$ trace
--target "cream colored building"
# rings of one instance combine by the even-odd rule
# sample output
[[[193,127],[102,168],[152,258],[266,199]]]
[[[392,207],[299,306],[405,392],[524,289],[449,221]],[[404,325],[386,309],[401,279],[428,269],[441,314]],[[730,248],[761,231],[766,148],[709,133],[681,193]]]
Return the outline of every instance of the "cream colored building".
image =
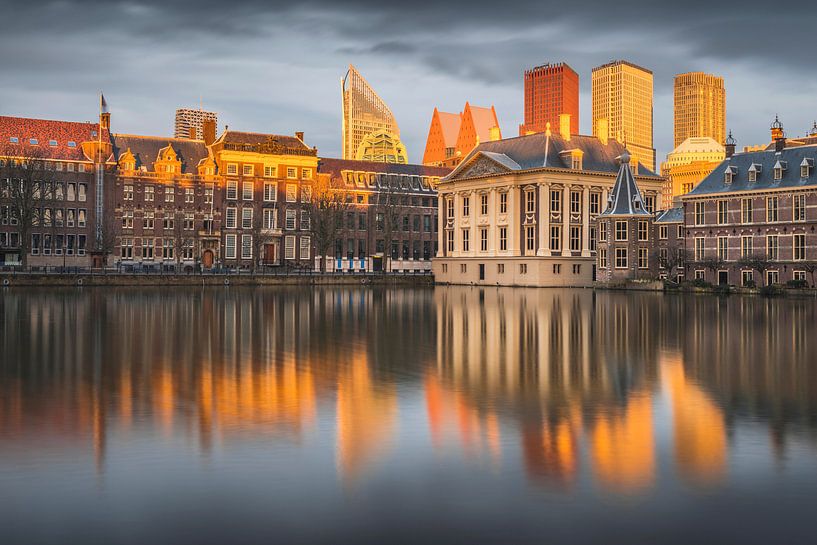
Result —
[[[400,131],[394,116],[389,108],[357,70],[351,64],[341,83],[342,87],[342,159],[353,160],[357,158],[359,154],[366,154],[368,151],[359,151],[365,139],[370,147],[372,138],[367,139],[371,134],[386,135],[391,140],[399,141]],[[401,149],[405,156],[405,147]]]
[[[725,159],[725,147],[711,137],[696,137],[688,138],[667,155],[666,161],[661,164],[661,174],[666,180],[662,208],[671,208],[673,199],[690,191]]]
[[[679,147],[687,138],[708,137],[713,139],[720,144],[724,144],[726,136],[726,106],[724,78],[700,72],[692,72],[676,75],[674,79],[674,146]]]
[[[598,237],[592,220],[607,206],[608,194],[615,181],[618,170],[617,158],[625,149],[621,143],[605,138],[569,134],[569,119],[562,121],[560,133],[547,132],[479,144],[450,175],[440,181],[438,186],[439,230],[438,254],[432,265],[437,283],[522,286],[590,286],[595,278],[595,248]],[[661,201],[663,179],[642,167],[636,175],[648,209],[656,210]]]
[[[626,142],[627,148],[635,159],[653,172],[656,166],[655,150],[653,144],[653,73],[648,70],[623,60],[618,60],[592,69],[592,120],[594,133],[597,137],[600,132],[606,132],[615,138]],[[607,120],[608,126],[604,128],[599,128],[599,120]]]

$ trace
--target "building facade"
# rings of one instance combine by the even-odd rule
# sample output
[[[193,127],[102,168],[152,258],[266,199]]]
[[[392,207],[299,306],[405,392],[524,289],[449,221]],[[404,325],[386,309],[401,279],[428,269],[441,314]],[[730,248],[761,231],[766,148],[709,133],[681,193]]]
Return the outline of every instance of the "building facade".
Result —
[[[592,69],[592,121],[594,133],[598,136],[600,131],[608,132],[614,138],[624,141],[633,158],[649,170],[654,172],[656,164],[653,140],[653,75],[651,71],[626,61],[618,60]],[[605,129],[599,129],[602,124]]]
[[[342,98],[342,158],[353,160],[358,157],[358,151],[364,140],[372,133],[386,133],[394,140],[399,140],[400,132],[396,119],[387,105],[377,94],[354,66],[350,65],[348,70],[341,82]]]
[[[175,138],[184,138],[196,140],[204,140],[204,121],[213,121],[213,127],[217,127],[217,122],[218,118],[216,112],[205,111],[200,109],[189,109],[181,108],[176,110],[174,126],[174,134]]]
[[[619,168],[616,159],[626,150],[620,142],[568,133],[552,134],[548,132],[481,144],[448,176],[439,183],[439,251],[433,265],[436,280],[442,283],[492,285],[548,286],[589,286],[595,280],[596,246],[599,239],[594,220],[601,213],[614,185]],[[642,185],[645,210],[653,211],[660,204],[663,179],[640,166],[634,165],[634,175]]]
[[[553,127],[557,126],[560,114],[569,114],[571,118],[570,133],[579,134],[579,76],[567,63],[556,63],[543,65],[524,71],[524,123],[519,126],[519,136],[535,132],[544,132],[549,122]]]
[[[55,267],[89,267],[93,265],[92,255],[98,246],[97,241],[102,226],[98,211],[103,210],[104,188],[110,178],[113,167],[110,155],[108,114],[102,114],[99,124],[0,116],[0,266]]]
[[[676,75],[674,79],[674,146],[678,147],[689,138],[710,138],[721,144],[725,144],[726,132],[726,96],[723,77],[699,72],[692,72]]]
[[[418,165],[403,165],[321,158],[318,167],[318,176],[327,176],[331,190],[343,193],[349,206],[344,212],[343,225],[334,242],[332,255],[323,256],[326,260],[326,271],[365,271],[378,272],[384,270],[411,273],[431,271],[431,260],[437,252],[438,205],[436,188],[440,179],[450,173],[451,169]]]
[[[667,179],[667,186],[664,193],[665,199],[662,208],[672,208],[672,199],[687,193],[724,160],[726,154],[725,147],[712,138],[708,137],[692,137],[686,139],[671,152],[661,166],[661,175]]]

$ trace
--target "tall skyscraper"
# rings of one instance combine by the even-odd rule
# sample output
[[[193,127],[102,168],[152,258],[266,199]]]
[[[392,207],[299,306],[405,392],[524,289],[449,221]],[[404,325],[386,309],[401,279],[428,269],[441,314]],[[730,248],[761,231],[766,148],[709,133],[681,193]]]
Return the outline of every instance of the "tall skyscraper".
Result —
[[[373,133],[378,133],[378,139],[384,138],[384,133],[394,141],[399,140],[400,131],[392,112],[386,104],[377,94],[354,66],[350,65],[348,70],[342,81],[342,159],[355,160],[362,142]]]
[[[545,132],[547,122],[554,128],[559,127],[559,114],[571,114],[570,134],[579,134],[579,76],[571,67],[564,63],[556,64],[547,64],[525,71],[524,78],[525,103],[524,108],[524,123],[518,127],[520,136],[532,132]]]
[[[726,123],[725,112],[725,95],[724,78],[700,72],[692,72],[676,75],[674,79],[674,147],[678,146],[688,138],[709,137],[723,145],[726,136],[725,127]]]
[[[653,75],[651,71],[623,60],[618,60],[592,69],[592,120],[594,134],[598,136],[599,120],[606,120],[607,133],[613,138],[623,141],[635,159],[650,170],[655,171],[655,150],[653,146]],[[602,121],[601,126],[606,126]]]
[[[176,109],[175,120],[175,128],[174,137],[181,138],[204,140],[203,127],[203,123],[206,119],[214,121],[217,128],[217,113],[198,109],[183,109]]]

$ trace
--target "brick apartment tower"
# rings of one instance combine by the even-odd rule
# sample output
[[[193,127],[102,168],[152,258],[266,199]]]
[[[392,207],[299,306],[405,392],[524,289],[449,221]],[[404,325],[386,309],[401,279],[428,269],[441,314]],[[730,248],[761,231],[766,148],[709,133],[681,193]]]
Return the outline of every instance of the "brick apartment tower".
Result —
[[[553,127],[559,127],[559,114],[571,114],[570,134],[579,134],[579,75],[566,63],[544,64],[524,72],[525,103],[524,108],[524,122],[519,128],[520,136],[530,132],[545,132],[547,122]]]

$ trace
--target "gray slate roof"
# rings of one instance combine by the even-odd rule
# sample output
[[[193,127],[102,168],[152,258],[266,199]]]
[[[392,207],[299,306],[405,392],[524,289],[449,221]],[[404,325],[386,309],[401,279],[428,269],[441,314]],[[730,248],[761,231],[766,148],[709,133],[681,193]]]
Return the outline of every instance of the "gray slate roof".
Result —
[[[197,174],[197,168],[200,161],[208,156],[209,152],[207,147],[202,140],[197,140],[152,136],[141,136],[121,134],[112,134],[112,140],[114,157],[118,160],[125,151],[130,149],[136,159],[136,168],[140,169],[144,165],[149,173],[154,171],[154,163],[157,159],[161,149],[171,145],[176,153],[182,165],[182,174]]]
[[[547,162],[545,158],[546,138],[545,132],[535,134],[482,143],[474,149],[462,163],[466,164],[472,155],[483,152],[488,156],[513,170],[525,170],[546,167],[570,169],[572,165],[569,153],[562,156],[561,152],[577,149],[583,152],[583,170],[599,172],[616,172],[619,168],[617,159],[625,150],[623,144],[611,139],[605,146],[596,136],[572,135],[570,141],[565,140],[559,133],[552,133],[548,144]],[[639,176],[659,177],[643,165],[639,165]]]
[[[655,223],[683,223],[684,219],[684,211],[682,207],[676,207],[665,210],[659,211],[656,216]]]
[[[630,157],[629,153],[625,150],[621,156],[621,162],[616,180],[612,190],[609,195],[606,209],[600,214],[603,216],[650,216],[651,214],[646,210],[644,201],[629,165]]]
[[[717,167],[687,195],[693,197],[719,193],[786,188],[797,188],[809,186],[817,186],[817,169],[811,167],[809,177],[804,179],[800,177],[800,166],[804,159],[810,159],[817,167],[817,145],[811,145],[786,148],[778,155],[774,150],[749,152],[736,154],[724,161]],[[785,161],[787,165],[781,180],[774,180],[774,166],[779,161]],[[755,182],[748,182],[748,172],[753,163],[762,166]],[[727,168],[731,168],[733,172],[733,179],[731,183],[726,183],[724,174]]]

